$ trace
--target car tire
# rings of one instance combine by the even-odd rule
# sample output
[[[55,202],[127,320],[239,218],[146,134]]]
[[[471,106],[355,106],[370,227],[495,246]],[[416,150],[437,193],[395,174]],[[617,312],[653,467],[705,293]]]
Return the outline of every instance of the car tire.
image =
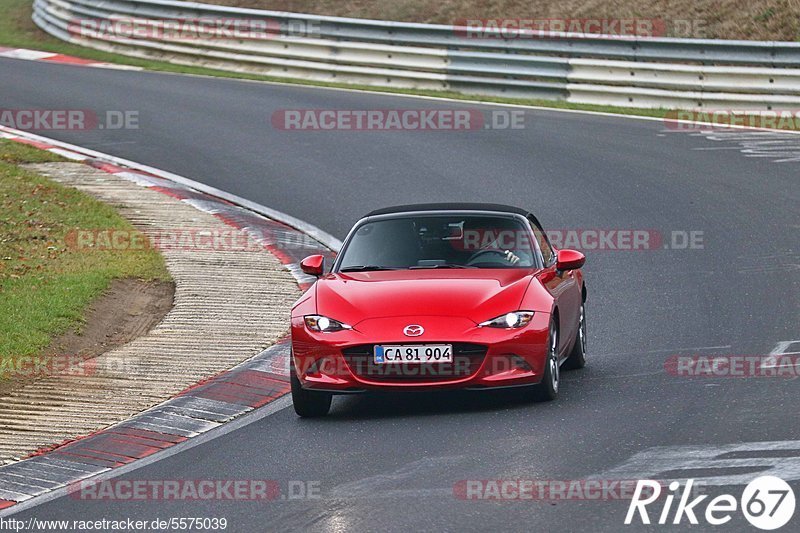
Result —
[[[295,372],[292,370],[290,374],[291,390],[294,409],[297,415],[306,418],[313,418],[326,416],[329,412],[332,401],[332,394],[318,391],[310,391],[303,388]]]
[[[560,382],[560,367],[558,357],[558,329],[554,321],[551,320],[548,339],[548,347],[544,365],[545,369],[543,374],[542,381],[533,388],[533,397],[535,401],[540,402],[552,401],[557,399]]]
[[[578,331],[575,340],[574,345],[563,367],[568,370],[584,368],[586,365],[586,326],[585,303],[582,303],[580,311],[580,318]]]

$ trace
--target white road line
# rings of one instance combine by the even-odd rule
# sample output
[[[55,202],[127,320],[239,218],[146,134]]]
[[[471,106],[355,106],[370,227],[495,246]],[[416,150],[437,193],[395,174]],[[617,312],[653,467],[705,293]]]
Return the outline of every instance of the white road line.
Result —
[[[781,360],[780,356],[791,355],[800,355],[800,351],[789,351],[789,348],[796,344],[799,350],[800,348],[800,340],[794,340],[790,341],[782,341],[778,342],[760,367],[765,369],[772,368],[786,368],[797,365],[793,364],[787,365],[785,364],[781,365],[777,365],[777,362]]]
[[[734,149],[738,150],[747,157],[759,157],[770,158],[775,163],[800,162],[800,137],[794,134],[775,131],[701,131],[691,133],[692,136],[699,136],[711,141],[720,142],[736,143],[736,146],[717,147],[721,149]],[[709,150],[709,147],[698,147],[693,150]]]
[[[636,454],[620,465],[596,475],[591,476],[592,479],[651,479],[665,481],[696,479],[699,484],[712,486],[735,485],[745,485],[757,476],[764,475],[772,475],[788,481],[800,481],[800,440],[786,441],[752,442],[727,445],[687,445],[655,447]],[[738,469],[745,468],[753,471],[745,473],[724,473],[724,469]],[[702,476],[702,470],[708,471],[709,475]]]

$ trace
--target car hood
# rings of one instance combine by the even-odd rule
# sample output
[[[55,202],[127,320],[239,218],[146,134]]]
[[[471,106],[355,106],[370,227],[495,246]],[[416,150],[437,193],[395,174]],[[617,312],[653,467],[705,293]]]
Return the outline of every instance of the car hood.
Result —
[[[355,326],[363,320],[374,318],[410,316],[452,316],[463,317],[478,323],[511,311],[518,310],[527,289],[537,271],[529,269],[489,269],[443,270],[410,270],[331,274],[320,279],[316,285],[316,300],[318,313]]]

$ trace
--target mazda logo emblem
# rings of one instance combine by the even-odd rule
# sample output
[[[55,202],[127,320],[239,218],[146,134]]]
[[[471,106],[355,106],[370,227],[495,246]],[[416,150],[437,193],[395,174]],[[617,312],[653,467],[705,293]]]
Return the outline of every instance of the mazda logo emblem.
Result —
[[[413,337],[421,336],[424,332],[424,328],[419,325],[412,325],[405,326],[403,332],[406,336]]]

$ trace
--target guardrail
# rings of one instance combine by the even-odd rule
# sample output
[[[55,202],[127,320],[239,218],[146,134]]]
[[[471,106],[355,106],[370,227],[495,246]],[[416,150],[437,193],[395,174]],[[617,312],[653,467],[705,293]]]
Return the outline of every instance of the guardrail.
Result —
[[[697,108],[763,110],[800,107],[800,67],[800,47],[800,43],[654,38],[633,38],[520,31],[516,35],[484,33],[481,39],[468,36],[465,28],[445,25],[417,24],[287,13],[166,0],[34,0],[33,20],[40,28],[62,40],[105,51],[181,64],[278,77],[379,86],[456,91],[483,95],[564,100],[572,102],[647,108]],[[172,36],[162,31],[146,31],[123,37],[115,29],[135,21],[137,28],[157,30],[169,21],[211,21],[217,20],[249,21],[267,29],[264,39]],[[296,28],[305,28],[298,37]]]

